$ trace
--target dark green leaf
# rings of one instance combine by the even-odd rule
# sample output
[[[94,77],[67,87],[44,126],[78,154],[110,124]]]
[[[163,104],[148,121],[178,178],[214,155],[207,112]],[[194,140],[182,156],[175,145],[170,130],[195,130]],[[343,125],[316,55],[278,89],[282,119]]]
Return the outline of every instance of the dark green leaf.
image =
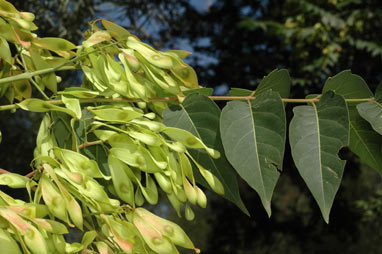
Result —
[[[364,98],[373,97],[373,95],[366,83],[359,75],[352,74],[350,70],[345,70],[332,77],[328,78],[323,88],[323,94],[331,90],[337,94],[342,95],[345,99],[349,99]]]
[[[252,92],[253,91],[245,89],[239,88],[231,88],[229,92],[230,96],[249,96]]]
[[[361,103],[357,105],[357,109],[359,114],[367,121],[371,124],[372,128],[381,135],[382,135],[382,106],[380,103],[376,102],[364,102],[366,103]]]
[[[291,80],[288,72],[285,68],[280,70],[275,70],[273,71],[263,78],[256,90],[255,95],[256,96],[265,91],[269,89],[270,89],[279,93],[282,98],[288,98],[290,94]]]
[[[226,198],[236,204],[244,213],[248,214],[248,212],[240,197],[239,191],[237,183],[236,175],[232,167],[226,159],[220,137],[219,126],[220,110],[214,102],[204,95],[192,94],[186,98],[182,104],[178,106],[172,106],[166,109],[164,113],[164,123],[168,126],[180,128],[188,131],[198,137],[208,146],[220,151],[221,157],[218,159],[214,159],[203,150],[194,150],[190,151],[191,155],[203,166],[217,176],[224,186]]]
[[[339,187],[343,173],[345,161],[340,160],[337,154],[341,148],[348,145],[349,139],[349,120],[347,107],[345,101],[342,96],[337,95],[331,91],[324,94],[317,105],[309,106],[298,106],[293,109],[294,116],[290,124],[289,136],[293,159],[299,172],[312,193],[320,208],[325,221],[328,222],[330,210],[336,193]]]
[[[360,116],[356,108],[356,103],[348,103],[350,126],[350,134],[349,149],[353,152],[365,163],[379,172],[382,173],[382,160],[381,156],[382,146],[382,140],[381,136],[374,132],[369,123]],[[373,95],[366,83],[360,76],[353,74],[348,70],[342,72],[327,80],[323,89],[323,94],[327,91],[332,90],[346,99],[368,98],[373,96]]]
[[[260,94],[252,101],[233,101],[228,103],[224,108],[222,112],[220,130],[225,151],[228,159],[242,178],[253,188],[257,191],[268,214],[270,217],[271,211],[270,203],[273,191],[280,174],[278,170],[282,170],[282,164],[285,145],[286,127],[285,110],[280,95],[276,92],[269,90]]]

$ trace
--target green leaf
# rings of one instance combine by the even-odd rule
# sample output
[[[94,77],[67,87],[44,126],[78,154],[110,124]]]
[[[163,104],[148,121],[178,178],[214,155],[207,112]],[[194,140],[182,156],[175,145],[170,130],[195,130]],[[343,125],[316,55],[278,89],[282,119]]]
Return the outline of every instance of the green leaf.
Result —
[[[229,92],[230,96],[249,96],[253,91],[245,89],[239,88],[231,88]]]
[[[349,139],[349,119],[347,107],[344,98],[331,91],[324,94],[317,105],[309,106],[298,106],[293,109],[294,115],[293,119],[291,120],[289,133],[292,156],[298,170],[308,187],[312,193],[320,208],[325,221],[328,223],[330,210],[336,193],[339,187],[343,173],[345,161],[340,160],[337,154],[341,148],[348,145]]]
[[[269,90],[260,94],[252,101],[233,101],[228,103],[222,111],[220,123],[220,127],[224,148],[228,159],[242,178],[258,193],[262,201],[263,205],[269,216],[271,215],[271,205],[270,203],[273,191],[280,174],[278,170],[282,170],[282,164],[285,146],[286,128],[285,110],[280,95],[276,92]]]
[[[280,70],[275,70],[263,78],[256,90],[255,95],[256,96],[265,91],[269,89],[279,92],[280,96],[283,98],[288,98],[290,94],[291,80],[288,72],[285,68]]]
[[[351,99],[364,98],[373,97],[373,95],[363,78],[357,75],[352,74],[350,70],[345,70],[332,77],[328,78],[323,88],[323,94],[331,90],[335,92],[336,94],[341,95],[346,99]]]
[[[382,137],[373,131],[373,130],[369,123],[360,116],[356,108],[356,103],[348,103],[349,116],[350,122],[350,134],[349,149],[353,152],[365,163],[380,173],[382,173]],[[344,71],[328,79],[323,89],[323,94],[327,91],[332,90],[346,99],[368,98],[373,96],[373,95],[366,83],[360,76],[352,74],[350,71]]]
[[[219,108],[212,100],[205,96],[196,94],[192,94],[185,99],[181,105],[177,106],[173,105],[166,109],[164,112],[163,120],[166,125],[183,129],[188,131],[203,141],[206,145],[219,151],[221,156],[217,159],[213,159],[209,154],[200,149],[196,150],[191,150],[190,153],[202,166],[209,170],[220,179],[225,189],[225,198],[231,201],[239,207],[244,213],[249,214],[240,197],[236,174],[224,155],[224,150],[221,141],[219,127],[219,121],[221,112]],[[206,182],[204,185],[209,186]]]
[[[380,103],[376,102],[364,102],[366,103],[361,103],[357,105],[357,108],[358,112],[361,116],[363,118],[370,123],[373,129],[381,135],[382,135],[382,106]]]
[[[118,41],[125,40],[131,35],[126,29],[112,22],[102,19],[101,20],[101,21],[103,25],[111,35],[117,39]]]

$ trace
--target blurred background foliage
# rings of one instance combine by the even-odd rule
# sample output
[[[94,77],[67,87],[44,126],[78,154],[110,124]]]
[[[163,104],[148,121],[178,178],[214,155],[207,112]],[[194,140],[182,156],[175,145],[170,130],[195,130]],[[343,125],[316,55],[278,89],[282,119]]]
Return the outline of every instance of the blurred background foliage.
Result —
[[[185,60],[195,68],[201,85],[215,88],[215,94],[225,94],[230,87],[254,89],[264,75],[276,68],[288,68],[293,81],[291,97],[302,98],[310,93],[319,93],[327,77],[332,76],[342,70],[349,69],[363,77],[373,90],[382,79],[382,2],[377,0],[314,0],[310,1],[290,0],[264,0],[260,1],[242,0],[125,0],[77,0],[12,0],[17,9],[36,13],[39,37],[62,37],[79,44],[89,21],[96,18],[104,18],[122,25],[145,41],[162,50],[172,48],[185,49],[194,53]],[[161,215],[170,216],[184,227],[199,248],[206,253],[360,253],[381,253],[382,221],[382,185],[381,176],[365,165],[360,164],[357,158],[346,149],[341,152],[341,157],[347,160],[343,181],[332,208],[330,225],[325,225],[318,208],[293,165],[287,143],[284,168],[274,194],[272,218],[268,219],[255,192],[240,180],[242,197],[251,214],[251,218],[241,213],[238,208],[212,193],[208,194],[209,204],[207,209],[198,210],[197,218],[192,223],[178,219],[165,203],[155,208]],[[0,112],[0,128],[3,133],[3,141],[0,147],[0,167],[19,172],[28,172],[40,117],[40,114]],[[78,80],[64,76],[64,85],[75,85]]]

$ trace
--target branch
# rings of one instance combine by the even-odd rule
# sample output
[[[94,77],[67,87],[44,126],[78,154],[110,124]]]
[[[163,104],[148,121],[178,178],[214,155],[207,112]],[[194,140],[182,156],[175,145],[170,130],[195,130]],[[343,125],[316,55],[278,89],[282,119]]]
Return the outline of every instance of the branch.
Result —
[[[81,145],[78,146],[78,149],[82,149],[89,146],[101,144],[102,142],[103,141],[99,140],[98,141],[86,142]]]
[[[140,102],[145,100],[139,98],[79,98],[79,103],[92,103],[107,102],[111,103],[116,102]],[[244,100],[252,100],[256,98],[252,96],[208,96],[211,100],[218,101]],[[301,99],[283,98],[281,101],[291,103],[311,103],[318,102],[320,98],[316,97],[311,99]],[[186,98],[185,96],[178,97],[174,96],[172,97],[163,97],[149,98],[148,100],[149,102],[162,101],[176,101]],[[0,111],[12,110],[19,108],[18,104],[10,104],[8,105],[4,105],[0,106]],[[367,102],[376,100],[372,97],[368,98],[350,99],[345,99],[346,102]],[[54,105],[58,105],[63,104],[62,100],[49,100],[44,102],[46,102]]]
[[[0,85],[3,84],[16,81],[23,80],[31,79],[34,76],[41,75],[54,72],[56,71],[60,71],[73,70],[77,68],[73,66],[63,66],[61,67],[56,67],[44,69],[32,72],[27,72],[13,76],[5,78],[0,79]]]

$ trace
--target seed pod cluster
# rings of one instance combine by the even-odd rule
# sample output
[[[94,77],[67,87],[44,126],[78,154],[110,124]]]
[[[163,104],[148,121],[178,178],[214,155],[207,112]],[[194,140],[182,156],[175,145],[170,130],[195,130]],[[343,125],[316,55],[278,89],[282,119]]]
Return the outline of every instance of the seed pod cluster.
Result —
[[[34,14],[19,12],[8,1],[0,0],[0,26],[6,28],[0,37],[0,78],[26,70],[35,71],[53,67],[63,63],[81,68],[84,74],[82,86],[57,92],[57,84],[61,80],[52,72],[32,78],[42,91],[46,86],[61,105],[34,98],[29,99],[31,91],[28,80],[0,86],[0,97],[4,95],[12,102],[14,98],[19,99],[18,108],[44,114],[37,137],[32,165],[34,172],[31,178],[12,173],[0,174],[0,184],[13,188],[26,188],[29,195],[29,202],[14,199],[0,191],[0,245],[4,253],[102,253],[154,253],[167,254],[178,253],[176,246],[199,251],[180,227],[174,223],[159,217],[141,207],[144,203],[157,204],[161,192],[166,195],[179,216],[183,213],[186,219],[191,220],[195,217],[192,206],[197,205],[205,209],[207,202],[207,197],[201,188],[197,186],[194,174],[196,169],[211,188],[218,194],[224,194],[223,186],[216,176],[197,162],[189,153],[187,149],[201,149],[213,158],[219,158],[219,152],[207,146],[199,139],[186,130],[165,126],[162,122],[162,113],[169,103],[152,99],[158,97],[175,96],[182,97],[184,91],[199,87],[195,71],[181,60],[190,53],[179,50],[161,52],[142,42],[123,28],[106,20],[101,20],[104,31],[92,22],[92,28],[82,46],[75,47],[72,43],[58,38],[39,38],[30,32],[38,27],[33,24]],[[81,242],[67,243],[64,237],[68,232],[67,227],[76,227],[84,232]],[[11,56],[8,43],[13,43],[21,48],[22,61]],[[86,150],[91,144],[102,150],[103,160]],[[100,104],[90,102],[84,106],[79,101],[92,98],[108,101]],[[77,54],[76,63],[66,63],[67,59]],[[14,62],[23,62],[23,68]],[[59,132],[62,140],[55,138]],[[58,55],[53,57],[50,51]]]

